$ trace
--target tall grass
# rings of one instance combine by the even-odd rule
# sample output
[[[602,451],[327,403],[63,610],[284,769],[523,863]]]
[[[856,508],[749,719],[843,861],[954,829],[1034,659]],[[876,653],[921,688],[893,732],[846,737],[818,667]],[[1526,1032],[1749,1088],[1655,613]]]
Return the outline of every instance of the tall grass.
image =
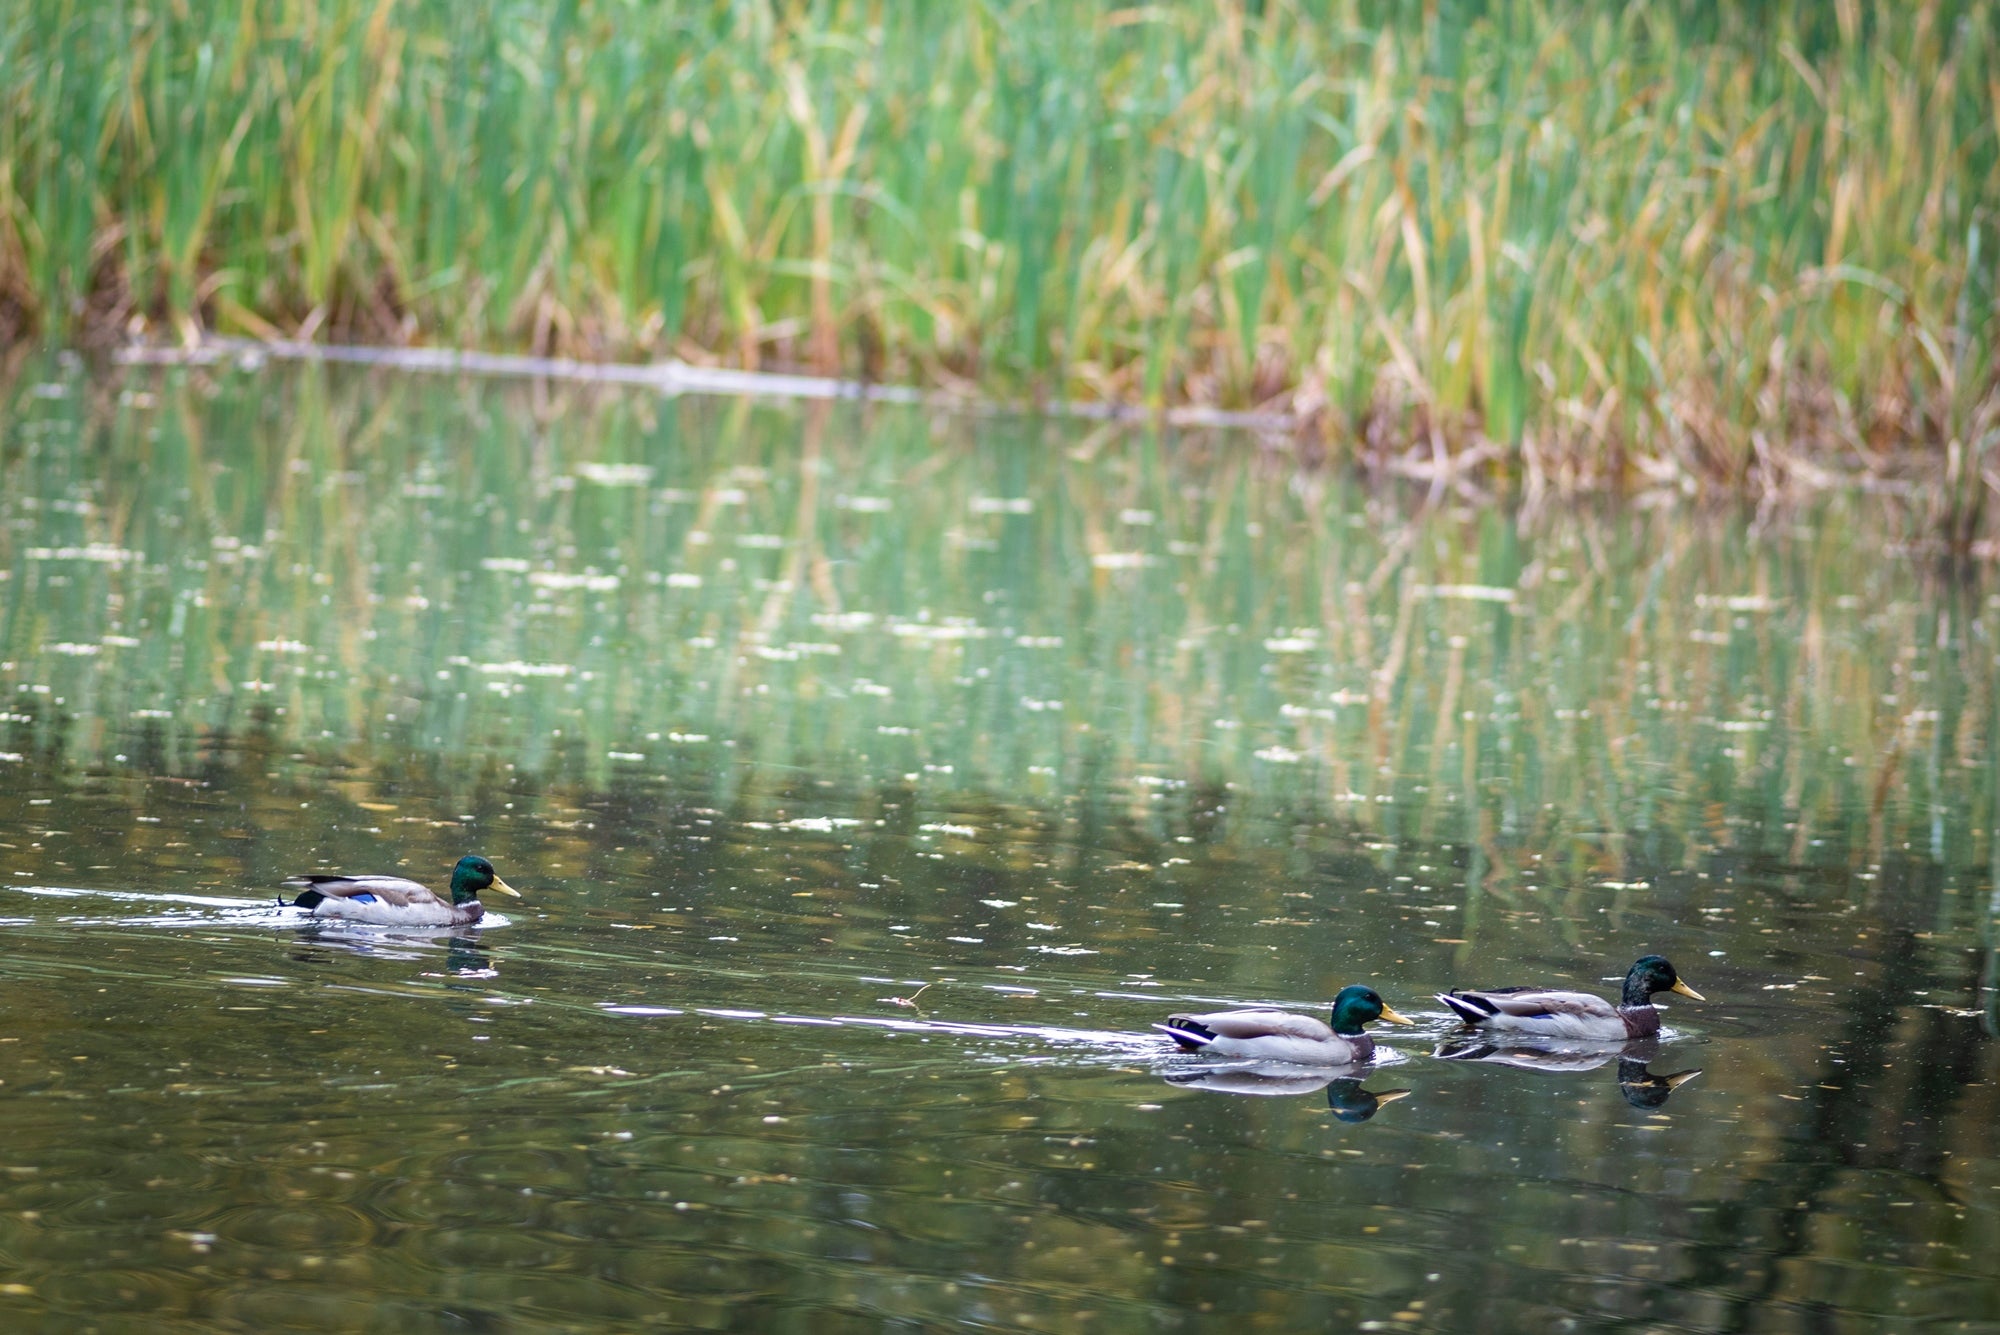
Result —
[[[275,332],[789,365],[1009,393],[1288,407],[1342,439],[1431,453],[1493,442],[1538,484],[1644,479],[1766,487],[1828,472],[1911,470],[1950,483],[1952,512],[1976,514],[2000,420],[1995,268],[2000,217],[2000,6],[1989,0],[1863,6],[1856,0],[1606,6],[1566,0],[1264,0],[1115,9],[1083,0],[992,0],[982,5],[575,0],[466,6],[446,0],[16,0],[0,26],[0,323],[68,339],[142,319],[155,331]]]

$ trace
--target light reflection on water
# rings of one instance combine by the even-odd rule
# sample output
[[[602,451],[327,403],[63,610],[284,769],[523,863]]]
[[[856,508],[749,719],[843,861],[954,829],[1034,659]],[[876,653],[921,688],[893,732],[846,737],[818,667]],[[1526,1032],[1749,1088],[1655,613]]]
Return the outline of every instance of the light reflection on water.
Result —
[[[1845,1330],[1966,1327],[2000,1311],[1991,617],[1982,584],[1942,582],[1893,558],[1899,515],[1858,498],[1759,531],[1690,513],[1545,514],[1516,523],[1454,502],[1429,511],[1273,466],[1241,441],[1074,440],[1010,425],[583,396],[537,418],[527,395],[319,374],[160,379],[150,407],[109,387],[15,406],[0,442],[0,1059],[0,1308],[20,1330],[869,1329],[988,1324],[1042,1330],[1255,1328]],[[1557,981],[1609,993],[1642,949],[1663,950],[1710,1002],[1675,1001],[1661,1040],[1630,1051],[1479,1050],[1428,997],[1445,986]],[[1346,982],[1368,982],[1418,1021],[1365,1073],[1259,1071],[1186,1061],[1148,1026],[1174,1009],[1269,1003],[1319,1013]],[[484,852],[527,897],[473,930],[414,932],[299,921],[277,882],[323,864],[441,879],[461,852]]]

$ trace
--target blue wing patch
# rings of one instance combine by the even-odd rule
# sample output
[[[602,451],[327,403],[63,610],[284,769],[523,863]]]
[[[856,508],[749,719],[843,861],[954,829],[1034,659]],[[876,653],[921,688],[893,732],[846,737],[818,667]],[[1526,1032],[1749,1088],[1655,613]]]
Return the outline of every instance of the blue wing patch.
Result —
[[[370,904],[377,902],[377,897],[371,893],[365,892],[349,896],[350,902]]]

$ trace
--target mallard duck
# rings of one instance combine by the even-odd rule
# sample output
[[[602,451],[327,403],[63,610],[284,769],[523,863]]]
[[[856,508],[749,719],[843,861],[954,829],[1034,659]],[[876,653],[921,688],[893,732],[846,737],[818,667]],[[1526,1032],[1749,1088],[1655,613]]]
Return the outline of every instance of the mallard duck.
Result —
[[[490,888],[518,898],[520,893],[500,879],[487,859],[469,854],[458,861],[451,876],[449,902],[415,881],[389,875],[305,875],[285,880],[285,887],[304,887],[293,903],[316,917],[394,926],[469,926],[480,921],[485,912],[478,895]]]
[[[1331,1026],[1314,1018],[1271,1009],[1250,1009],[1170,1016],[1167,1023],[1153,1026],[1167,1033],[1185,1051],[1199,1051],[1211,1056],[1322,1066],[1336,1066],[1368,1061],[1376,1044],[1362,1026],[1378,1019],[1405,1026],[1414,1023],[1387,1006],[1372,988],[1355,984],[1339,992],[1331,1010]]]
[[[1671,963],[1660,955],[1647,955],[1636,961],[1625,978],[1621,1002],[1617,1006],[1593,994],[1564,990],[1519,987],[1483,990],[1458,990],[1436,996],[1471,1028],[1561,1038],[1618,1041],[1655,1034],[1660,1028],[1659,1012],[1650,999],[1656,993],[1667,990],[1698,1000],[1706,1000],[1680,979]]]

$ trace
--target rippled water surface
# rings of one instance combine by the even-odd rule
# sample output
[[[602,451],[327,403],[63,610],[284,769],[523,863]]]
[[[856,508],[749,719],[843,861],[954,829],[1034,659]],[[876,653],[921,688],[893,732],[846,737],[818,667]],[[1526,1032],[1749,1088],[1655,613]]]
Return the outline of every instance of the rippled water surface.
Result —
[[[1297,469],[1247,437],[1158,437],[837,407],[699,402],[306,371],[96,375],[51,364],[6,391],[0,447],[0,1314],[18,1331],[1238,1330],[2000,1330],[1993,606],[1984,572],[1943,576],[1903,551],[1913,524],[1893,498],[1843,497],[1791,516],[1505,506]],[[1515,1051],[1464,1043],[1431,993],[1454,984],[1563,983],[1607,992],[1645,950],[1666,952],[1707,1002],[1674,999],[1662,1042],[1629,1052]],[[1148,1026],[1174,1010],[1261,1001],[1311,1011],[1360,980],[1415,1017],[1372,1070],[1254,1074],[1193,1068]],[[286,874],[321,869],[398,871],[437,883],[472,850],[524,892],[478,929],[426,934],[308,924],[276,901]]]

